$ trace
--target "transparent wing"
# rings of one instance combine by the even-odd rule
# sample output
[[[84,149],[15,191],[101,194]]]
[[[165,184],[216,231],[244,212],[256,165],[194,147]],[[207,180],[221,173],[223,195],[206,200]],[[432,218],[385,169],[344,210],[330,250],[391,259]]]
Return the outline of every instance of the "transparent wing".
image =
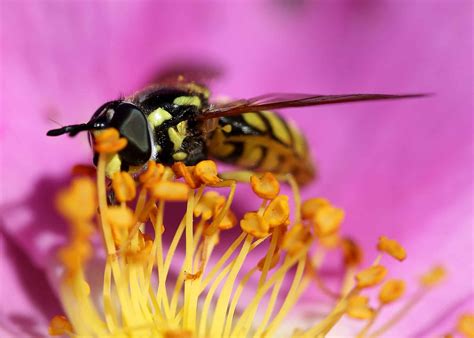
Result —
[[[254,98],[238,100],[220,104],[213,104],[198,117],[200,119],[208,119],[225,116],[233,116],[242,114],[247,112],[269,110],[294,107],[302,107],[329,104],[343,103],[363,101],[390,100],[422,97],[428,94],[402,94],[398,95],[384,94],[354,94],[332,95],[287,94],[274,93],[260,96]]]

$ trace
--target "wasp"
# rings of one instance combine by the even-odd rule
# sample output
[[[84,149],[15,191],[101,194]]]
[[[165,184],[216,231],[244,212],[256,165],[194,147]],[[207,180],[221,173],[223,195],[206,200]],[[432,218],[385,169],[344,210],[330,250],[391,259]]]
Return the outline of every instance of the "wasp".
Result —
[[[302,107],[360,101],[397,99],[422,96],[418,94],[395,95],[381,94],[312,95],[298,94],[268,94],[252,98],[223,102],[211,102],[209,88],[192,81],[181,81],[171,84],[152,85],[128,97],[108,102],[99,107],[87,123],[70,125],[48,131],[47,136],[56,136],[67,134],[73,136],[86,130],[92,143],[95,134],[101,130],[112,127],[117,129],[122,137],[128,140],[127,146],[116,155],[107,165],[106,174],[110,178],[116,171],[126,171],[135,174],[143,170],[150,159],[168,166],[178,162],[191,166],[205,159],[212,158],[251,171],[267,171],[277,174],[291,174],[300,185],[307,183],[315,177],[315,168],[305,137],[297,127],[272,110],[294,107]],[[97,162],[98,154],[94,154],[94,162]]]

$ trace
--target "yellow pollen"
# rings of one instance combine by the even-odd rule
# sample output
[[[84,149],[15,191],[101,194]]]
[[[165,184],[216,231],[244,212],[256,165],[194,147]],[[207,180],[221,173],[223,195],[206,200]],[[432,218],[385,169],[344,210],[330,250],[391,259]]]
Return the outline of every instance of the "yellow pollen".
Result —
[[[126,202],[130,201],[134,199],[136,195],[136,188],[134,180],[129,173],[125,172],[118,172],[113,175],[112,180],[112,186],[116,197],[119,202]]]
[[[367,297],[359,295],[356,295],[349,298],[346,310],[347,315],[355,319],[360,319],[364,320],[371,319],[374,315],[374,310],[369,306],[368,301],[369,301]]]
[[[382,252],[384,252],[390,255],[396,259],[400,261],[403,261],[406,257],[406,252],[404,248],[396,241],[392,239],[387,238],[386,236],[381,236],[383,237],[380,237],[377,245],[377,249]]]
[[[129,208],[115,207],[109,207],[107,211],[106,217],[111,226],[113,236],[115,243],[118,247],[128,238],[129,229],[136,224],[136,218],[133,211]]]
[[[405,281],[401,280],[392,279],[392,280],[387,281],[382,287],[379,294],[379,301],[383,304],[387,304],[397,300],[401,297],[402,297],[405,291]]]
[[[72,222],[88,221],[95,215],[97,207],[96,190],[95,186],[90,178],[84,177],[79,177],[74,179],[70,187],[70,188],[61,191],[56,199],[56,206],[57,208],[65,218]],[[81,208],[76,207],[80,204]]]
[[[375,265],[363,270],[356,274],[356,280],[358,288],[365,288],[374,286],[380,283],[385,277],[388,271],[384,266],[380,265]]]
[[[267,172],[260,177],[256,175],[252,175],[250,179],[251,185],[253,190],[256,195],[263,199],[268,199],[270,200],[275,198],[279,194],[280,190],[280,186],[278,181],[273,174]]]

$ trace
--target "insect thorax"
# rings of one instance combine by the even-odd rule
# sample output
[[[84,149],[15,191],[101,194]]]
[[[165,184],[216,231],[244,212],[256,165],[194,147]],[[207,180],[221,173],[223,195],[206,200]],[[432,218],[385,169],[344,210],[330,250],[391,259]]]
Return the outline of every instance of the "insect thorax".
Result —
[[[188,165],[193,165],[202,160],[207,158],[207,151],[206,147],[205,136],[202,131],[201,123],[195,119],[199,112],[208,107],[208,90],[205,88],[192,83],[176,87],[166,86],[149,88],[135,95],[133,100],[137,105],[141,107],[147,118],[152,136],[154,147],[152,157],[155,160],[166,165],[170,165],[177,161],[181,161]]]

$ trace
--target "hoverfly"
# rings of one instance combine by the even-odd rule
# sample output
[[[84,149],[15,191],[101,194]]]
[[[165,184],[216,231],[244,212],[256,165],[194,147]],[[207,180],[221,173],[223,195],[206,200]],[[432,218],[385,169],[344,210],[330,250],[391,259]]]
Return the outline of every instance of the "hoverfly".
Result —
[[[181,80],[171,84],[152,85],[128,97],[103,104],[93,115],[87,123],[66,126],[48,131],[47,136],[58,136],[64,134],[74,136],[80,132],[88,130],[90,141],[96,132],[109,127],[116,128],[122,136],[129,140],[127,146],[116,155],[115,165],[107,167],[106,174],[110,177],[117,171],[128,171],[135,174],[143,170],[150,159],[168,166],[180,161],[188,165],[193,165],[208,158],[213,158],[251,171],[268,171],[278,174],[292,174],[299,184],[305,184],[314,178],[315,170],[305,138],[299,130],[272,110],[281,108],[313,106],[349,102],[407,98],[422,96],[418,94],[397,95],[377,94],[315,95],[291,94],[268,94],[249,99],[245,99],[222,103],[211,103],[209,89],[194,82],[189,82]],[[96,163],[97,154],[93,155]]]

